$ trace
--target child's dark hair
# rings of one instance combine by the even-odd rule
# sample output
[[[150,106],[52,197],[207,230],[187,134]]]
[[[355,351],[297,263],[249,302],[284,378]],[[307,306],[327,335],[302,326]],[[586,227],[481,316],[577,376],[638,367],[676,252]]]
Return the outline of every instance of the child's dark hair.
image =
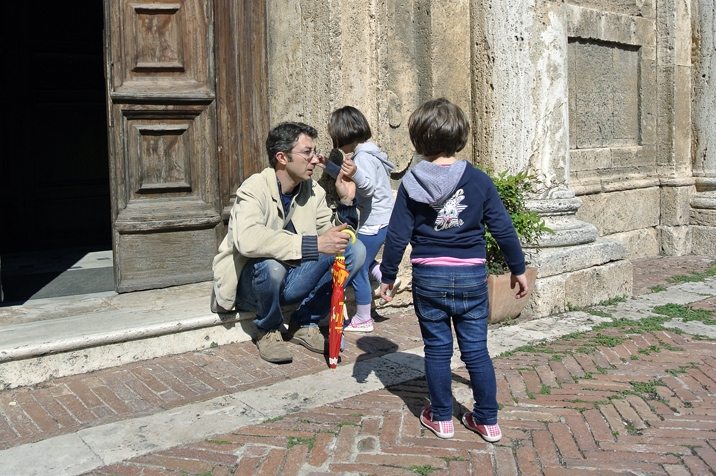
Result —
[[[430,156],[445,153],[451,156],[463,149],[468,141],[470,126],[463,110],[443,97],[426,102],[419,107],[411,114],[408,123],[409,135],[417,153],[424,156]]]
[[[331,115],[328,125],[328,132],[332,139],[334,148],[339,148],[355,142],[361,143],[366,141],[371,138],[372,134],[370,127],[366,118],[359,110],[351,106],[345,106],[334,111]]]
[[[313,139],[317,138],[318,134],[315,128],[306,124],[298,122],[285,122],[279,124],[269,132],[266,142],[266,147],[269,163],[271,167],[275,168],[277,163],[276,154],[279,152],[290,153],[298,141],[301,134],[305,134]]]

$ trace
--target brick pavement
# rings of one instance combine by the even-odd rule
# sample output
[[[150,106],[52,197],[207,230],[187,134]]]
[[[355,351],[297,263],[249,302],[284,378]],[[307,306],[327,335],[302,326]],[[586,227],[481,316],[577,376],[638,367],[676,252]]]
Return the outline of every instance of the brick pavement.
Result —
[[[456,423],[455,439],[441,440],[420,426],[417,417],[426,395],[424,378],[307,411],[299,412],[200,442],[146,455],[96,470],[92,475],[282,475],[375,474],[384,475],[536,474],[634,474],[667,475],[712,474],[716,464],[716,343],[661,329],[643,332],[610,327],[495,359],[503,440],[493,446]],[[459,369],[453,373],[457,415],[466,410],[471,400],[466,371]],[[608,339],[619,340],[619,344],[598,345]]]
[[[716,404],[716,360],[712,342],[664,329],[610,327],[496,358],[503,441],[493,446],[457,424],[454,440],[441,440],[421,428],[416,417],[427,396],[423,378],[246,428],[200,442],[150,454],[92,471],[97,475],[390,474],[471,474],[484,471],[488,474],[713,474],[716,467],[716,420],[713,409]],[[48,381],[40,385],[0,392],[0,439],[7,448],[114,421],[151,414],[179,406],[324,370],[326,359],[294,346],[294,363],[286,366],[269,365],[259,359],[253,343],[243,342],[205,351],[166,357],[92,373]],[[349,345],[343,358],[345,363],[416,347],[420,344],[419,332],[411,309],[384,316],[374,334],[349,336]],[[658,286],[668,286],[672,277],[706,270],[710,260],[696,257],[636,260],[634,294],[650,292]],[[454,371],[456,415],[465,410],[471,399],[465,370]],[[708,302],[701,307],[714,309]]]
[[[668,286],[674,284],[673,278],[677,276],[690,276],[694,273],[703,273],[709,266],[713,262],[714,258],[700,256],[688,255],[687,256],[671,257],[655,257],[638,259],[632,261],[634,271],[633,294],[636,296],[651,292],[651,289],[656,286]]]

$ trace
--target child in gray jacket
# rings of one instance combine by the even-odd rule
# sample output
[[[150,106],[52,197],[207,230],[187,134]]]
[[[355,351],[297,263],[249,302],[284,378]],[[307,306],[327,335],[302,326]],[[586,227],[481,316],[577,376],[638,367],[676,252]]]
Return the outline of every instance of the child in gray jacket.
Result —
[[[346,159],[340,168],[335,164],[324,159],[321,164],[330,175],[336,177],[340,169],[356,183],[356,197],[360,214],[358,238],[366,247],[366,258],[364,264],[358,271],[352,283],[355,293],[357,312],[344,327],[345,332],[370,332],[374,329],[371,314],[372,293],[369,279],[371,273],[378,283],[381,279],[380,267],[375,258],[385,240],[394,201],[389,175],[394,167],[385,154],[372,142],[368,141],[372,135],[367,119],[359,110],[351,106],[346,106],[333,111],[328,126],[328,131],[332,139],[334,148],[338,148],[345,154],[353,154],[351,158]],[[397,290],[399,283],[392,288]]]

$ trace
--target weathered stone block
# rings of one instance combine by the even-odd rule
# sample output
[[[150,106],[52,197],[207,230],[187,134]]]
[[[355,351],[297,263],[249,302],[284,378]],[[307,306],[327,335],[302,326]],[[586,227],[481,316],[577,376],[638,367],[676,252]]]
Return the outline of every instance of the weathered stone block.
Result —
[[[626,259],[635,259],[658,255],[660,253],[659,234],[655,228],[646,228],[638,230],[608,235],[608,239],[620,242],[624,247],[626,251]]]
[[[677,1],[673,3],[675,20],[674,23],[674,60],[677,66],[682,66],[691,67],[692,51],[693,44],[691,7],[689,2],[683,2]]]
[[[644,147],[634,146],[636,147],[625,147],[611,148],[611,163],[614,168],[627,168],[632,169],[639,166],[651,166],[652,170],[655,163],[655,150],[652,146]]]
[[[570,140],[574,148],[596,148],[614,146],[637,145],[639,132],[639,97],[638,93],[639,75],[639,58],[637,49],[623,45],[597,43],[584,40],[570,40],[568,53],[575,60],[568,63],[573,70],[569,72],[573,89],[568,92],[573,97],[569,103],[575,108],[569,112],[576,117],[576,130],[570,132]]]
[[[384,24],[388,25],[380,52],[383,59],[380,66],[384,71],[384,79],[379,86],[384,89],[383,97],[379,98],[383,114],[378,130],[383,138],[381,146],[387,149],[391,161],[396,165],[396,170],[405,170],[413,160],[412,148],[407,129],[407,118],[420,103],[421,91],[425,93],[431,88],[431,81],[424,80],[429,73],[429,58],[428,41],[430,37],[429,17],[423,14],[417,19],[414,14],[417,2],[411,2],[400,5],[393,2],[386,2],[386,15]]]
[[[661,252],[661,254],[669,256],[681,256],[691,253],[691,231],[689,226],[678,226],[674,227],[668,226],[659,226],[657,228],[659,232]]]
[[[692,251],[694,254],[712,257],[716,257],[716,227],[693,226],[691,227],[692,245]]]
[[[471,29],[470,0],[455,0],[448,2],[433,2],[430,8],[432,24],[431,28],[433,32],[441,33],[432,35],[431,50],[434,97],[447,97],[469,114],[471,103]]]
[[[575,172],[589,170],[605,170],[611,168],[611,151],[607,148],[593,148],[589,149],[574,149],[570,150],[570,171]]]
[[[690,222],[693,228],[693,235],[692,235],[694,250],[696,254],[696,249],[703,250],[711,250],[709,256],[716,255],[713,246],[714,241],[713,236],[716,229],[716,194],[709,192],[696,194],[691,201]]]
[[[531,265],[539,268],[539,277],[543,278],[599,265],[609,262],[624,259],[626,255],[624,247],[616,241],[604,239],[599,239],[596,241],[582,245],[553,248],[542,248],[538,254],[530,257]]]
[[[589,2],[600,4],[589,8],[580,8],[573,5],[567,5],[566,10],[568,25],[568,36],[586,38],[604,41],[609,41],[631,45],[650,44],[655,44],[655,32],[653,26],[653,20],[645,16],[640,18],[641,15],[632,16],[612,13],[606,10],[602,1]],[[571,1],[568,3],[576,3]]]
[[[568,0],[568,3],[573,5],[580,6],[597,10],[605,10],[625,15],[636,16],[646,16],[651,11],[650,2],[639,1],[635,0],[630,1],[620,0]]]
[[[544,278],[538,278],[531,296],[530,302],[524,310],[524,314],[536,317],[541,317],[566,311],[565,286],[565,280],[563,275],[557,275]]]
[[[694,190],[692,185],[687,187],[663,187],[661,190],[661,224],[665,226],[679,226],[689,224],[691,207],[690,202]]]
[[[565,273],[565,301],[572,306],[583,307],[593,305],[603,301],[622,296],[631,296],[633,283],[632,266],[630,262],[625,260],[611,263],[570,273]]]
[[[691,224],[701,226],[712,227],[716,226],[716,209],[702,208],[692,208],[690,213],[691,219]]]
[[[571,306],[580,307],[590,306],[615,297],[630,296],[632,292],[632,264],[628,261],[618,261],[577,271],[544,278],[538,278],[530,302],[524,312],[534,317],[541,317],[565,311]]]
[[[577,218],[595,225],[601,236],[644,228],[653,227],[659,224],[660,193],[659,188],[653,188],[622,191],[581,196],[582,206],[577,213]]]
[[[645,45],[640,48],[641,60],[640,71],[640,88],[639,92],[641,100],[641,145],[654,145],[656,142],[656,93],[657,89],[656,74],[656,49],[652,46]]]
[[[552,215],[548,214],[543,215],[547,227],[551,229],[553,233],[548,233],[542,236],[539,241],[540,245],[545,248],[558,248],[590,243],[597,239],[598,235],[597,228],[593,225],[577,219],[574,214],[556,215]]]

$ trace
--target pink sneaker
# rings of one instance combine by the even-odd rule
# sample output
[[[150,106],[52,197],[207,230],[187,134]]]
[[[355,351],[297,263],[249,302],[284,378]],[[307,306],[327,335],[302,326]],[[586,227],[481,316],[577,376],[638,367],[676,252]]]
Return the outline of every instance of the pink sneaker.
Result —
[[[433,416],[431,406],[429,405],[424,407],[421,413],[420,420],[421,424],[441,438],[452,438],[454,435],[454,428],[452,420],[444,421],[437,421],[433,420]]]
[[[362,323],[355,323],[351,322],[343,327],[344,332],[371,332],[374,330],[373,323],[373,318],[367,321]]]
[[[484,425],[475,423],[472,412],[466,412],[462,417],[462,421],[465,427],[477,433],[485,440],[493,443],[499,441],[502,437],[501,429],[498,424],[492,425]]]

